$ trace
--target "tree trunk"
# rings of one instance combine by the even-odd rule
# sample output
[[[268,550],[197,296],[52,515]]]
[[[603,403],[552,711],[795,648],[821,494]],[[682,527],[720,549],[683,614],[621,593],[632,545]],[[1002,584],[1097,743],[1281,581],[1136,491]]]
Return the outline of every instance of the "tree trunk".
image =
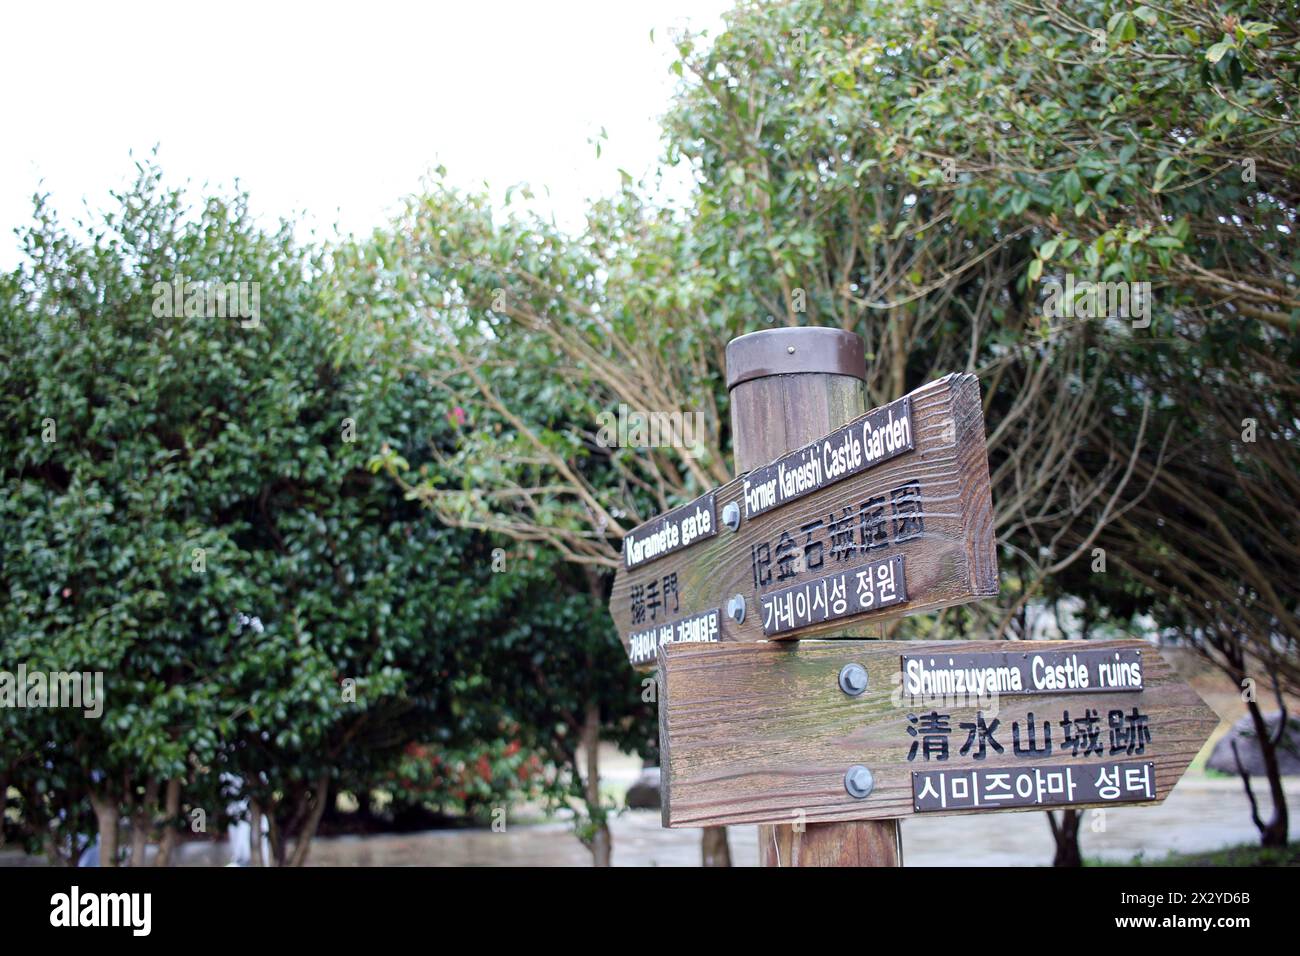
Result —
[[[327,773],[323,773],[315,784],[315,801],[309,817],[302,827],[296,839],[293,854],[289,862],[289,866],[300,867],[305,865],[311,845],[329,799],[329,777]]]
[[[46,860],[49,866],[75,867],[77,863],[76,856],[64,854],[51,834],[46,834],[43,839]]]
[[[152,823],[158,800],[159,784],[157,778],[150,778],[146,785],[144,796],[132,809],[131,818],[131,857],[129,865],[133,867],[141,867],[146,865],[147,846],[153,827]]]
[[[727,828],[722,826],[705,827],[702,836],[702,866],[707,867],[730,867],[732,864],[728,841]]]
[[[1257,702],[1251,699],[1247,704],[1263,759],[1273,804],[1272,818],[1264,825],[1257,817],[1256,822],[1261,834],[1261,846],[1266,847],[1286,847],[1289,827],[1288,810],[1277,755],[1277,748],[1286,736],[1288,712],[1283,708],[1280,713],[1279,734],[1275,737],[1271,735],[1263,713]],[[1253,808],[1254,799],[1252,794],[1251,799]]]
[[[260,867],[264,865],[262,849],[262,813],[260,805],[257,800],[250,800],[249,806],[250,826],[249,846],[250,850],[250,867]]]
[[[1062,811],[1059,823],[1054,812],[1048,811],[1047,815],[1052,831],[1055,843],[1054,867],[1082,867],[1082,861],[1078,838],[1079,830],[1083,816],[1081,811],[1070,809]]]
[[[267,837],[270,851],[275,866],[282,867],[286,865],[286,848],[281,837],[281,828],[276,814],[273,809],[266,814],[267,824]]]
[[[162,830],[158,851],[153,864],[160,867],[169,866],[173,851],[179,839],[178,819],[180,808],[181,781],[178,777],[168,781],[165,793],[165,803],[163,815]]]
[[[97,820],[100,842],[99,867],[113,867],[117,866],[119,808],[116,798],[112,793],[91,793],[91,800]]]
[[[586,760],[586,776],[584,794],[588,812],[592,820],[593,830],[589,845],[593,860],[593,865],[597,867],[610,867],[612,855],[612,839],[601,803],[598,750],[600,735],[600,712],[598,703],[589,703],[586,710],[582,739]]]

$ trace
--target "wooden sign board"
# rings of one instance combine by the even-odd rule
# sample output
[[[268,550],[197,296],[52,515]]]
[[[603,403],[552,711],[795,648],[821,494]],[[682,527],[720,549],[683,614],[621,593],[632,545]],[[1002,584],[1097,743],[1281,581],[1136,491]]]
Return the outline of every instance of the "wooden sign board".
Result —
[[[663,823],[670,827],[889,819],[928,814],[1145,804],[1163,801],[1218,723],[1217,717],[1152,646],[1143,642],[800,641],[721,646],[669,645],[660,652],[659,695]],[[866,670],[866,690],[854,697],[840,687],[841,670],[854,663]],[[852,795],[845,776],[854,767],[868,768],[873,786],[865,798]]]
[[[661,647],[673,643],[734,643],[807,636],[959,604],[998,593],[998,579],[984,425],[978,380],[970,374],[954,374],[929,384],[888,405],[874,409],[818,440],[631,531],[624,540],[624,561],[613,586],[610,610],[633,665],[653,666]],[[736,594],[744,600],[744,620],[734,620],[727,608]],[[734,531],[723,519],[731,504],[740,521]]]

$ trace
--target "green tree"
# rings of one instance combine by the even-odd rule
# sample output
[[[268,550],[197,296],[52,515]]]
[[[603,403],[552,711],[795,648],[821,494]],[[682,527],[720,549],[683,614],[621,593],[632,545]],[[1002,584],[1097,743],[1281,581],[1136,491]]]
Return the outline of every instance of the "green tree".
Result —
[[[440,528],[366,463],[388,447],[423,468],[457,428],[444,401],[418,378],[381,361],[391,334],[351,297],[353,276],[320,252],[295,246],[288,223],[267,233],[251,221],[244,198],[208,200],[194,212],[146,166],[137,184],[104,219],[65,230],[41,199],[25,238],[26,263],[0,285],[0,496],[1,660],[7,670],[103,672],[106,696],[98,719],[64,709],[1,711],[0,767],[20,796],[30,839],[63,859],[75,855],[93,805],[105,863],[116,863],[119,818],[130,820],[133,863],[144,863],[146,840],[158,830],[163,862],[183,826],[220,820],[227,798],[248,798],[254,822],[268,818],[273,862],[301,864],[333,788],[363,789],[392,769],[408,743],[428,739],[454,745],[498,737],[507,721],[489,705],[497,691],[481,678],[477,642],[481,633],[526,625],[544,575],[492,574],[492,542],[483,535]]]
[[[1061,8],[1049,3],[945,4],[941,20],[927,4],[906,5],[894,14],[919,30],[906,78],[910,95],[894,102],[882,130],[907,158],[932,156],[955,170],[949,188],[963,214],[984,217],[995,231],[1026,230],[1035,250],[1023,270],[1027,294],[1043,300],[1045,325],[1054,330],[1082,323],[1097,326],[1097,345],[1109,354],[1101,404],[1108,412],[1084,441],[1084,454],[1095,457],[1146,434],[1126,498],[1096,540],[1123,581],[1116,586],[1061,580],[1053,586],[1103,593],[1119,617],[1136,602],[1219,666],[1238,688],[1265,674],[1285,715],[1284,692],[1300,688],[1300,554],[1294,535],[1300,354],[1300,248],[1294,243],[1300,186],[1300,134],[1295,109],[1300,93],[1300,27],[1292,3],[1257,2],[1126,5],[1096,1]],[[1254,814],[1265,845],[1285,844],[1288,812],[1274,753],[1282,735],[1268,732],[1256,693],[1245,694],[1269,773],[1274,809],[1270,822]],[[1095,309],[1086,284],[1105,289],[1106,306]],[[879,65],[897,58],[889,39]]]
[[[477,270],[463,259],[483,242],[501,250],[517,239],[557,270],[549,289],[535,288],[536,296],[556,295],[557,284],[584,284],[581,271],[595,268],[588,257],[556,232],[538,232],[530,237],[496,234],[486,204],[449,193],[412,201],[409,219],[352,252],[374,283],[366,298],[374,308],[403,315],[403,322],[424,325],[418,339],[396,342],[388,360],[417,369],[459,418],[455,440],[436,450],[437,469],[422,474],[394,449],[375,457],[373,467],[387,470],[413,499],[433,504],[440,521],[474,532],[497,534],[512,543],[501,551],[507,568],[536,565],[551,583],[522,625],[480,635],[480,666],[529,746],[548,756],[561,775],[565,803],[578,810],[578,832],[599,866],[610,863],[609,802],[601,794],[596,751],[602,738],[643,755],[655,749],[653,698],[629,667],[606,611],[607,583],[593,571],[608,559],[605,535],[595,525],[619,525],[620,515],[602,506],[603,486],[619,481],[618,465],[589,450],[583,431],[596,406],[582,391],[583,372],[569,364],[544,333],[490,317],[481,322],[461,300],[507,296],[492,273]]]

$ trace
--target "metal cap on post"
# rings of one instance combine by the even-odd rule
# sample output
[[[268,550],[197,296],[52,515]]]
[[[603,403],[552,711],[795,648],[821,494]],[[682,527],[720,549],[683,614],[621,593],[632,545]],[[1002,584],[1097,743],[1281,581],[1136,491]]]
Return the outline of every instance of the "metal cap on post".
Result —
[[[781,374],[814,373],[845,375],[864,381],[866,376],[864,346],[861,337],[854,333],[838,329],[813,327],[792,327],[758,331],[737,337],[727,344],[725,356],[728,390],[752,379]]]
[[[758,331],[732,339],[726,346],[726,371],[731,407],[734,464],[738,473],[745,473],[815,440],[865,412],[865,353],[862,339],[854,333],[835,328],[793,327]]]

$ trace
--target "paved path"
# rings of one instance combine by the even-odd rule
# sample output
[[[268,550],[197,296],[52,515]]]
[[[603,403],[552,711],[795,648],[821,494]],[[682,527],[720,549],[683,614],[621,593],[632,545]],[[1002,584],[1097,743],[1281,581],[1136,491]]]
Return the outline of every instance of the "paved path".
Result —
[[[1180,782],[1163,806],[1111,809],[1102,817],[1086,817],[1080,841],[1085,856],[1125,861],[1140,853],[1155,860],[1171,851],[1195,852],[1254,842],[1258,837],[1250,821],[1248,804],[1239,781],[1191,773]],[[483,830],[449,830],[400,835],[322,838],[313,845],[311,865],[376,866],[586,866],[591,859],[564,822],[509,826],[504,834]],[[1041,811],[913,819],[903,823],[904,863],[910,866],[1048,865],[1054,848],[1047,823]],[[697,866],[700,859],[699,830],[663,830],[656,811],[628,811],[613,821],[615,866]],[[732,827],[730,841],[735,865],[752,866],[757,862],[757,827]],[[186,865],[222,865],[225,861],[224,843],[184,845],[179,862]],[[9,850],[0,853],[0,866],[39,864],[40,860]],[[1287,788],[1290,806],[1300,808],[1300,779],[1290,779]],[[1267,808],[1264,780],[1256,780],[1256,789]]]
[[[1085,818],[1081,844],[1085,856],[1125,861],[1140,853],[1153,860],[1173,851],[1194,853],[1257,840],[1242,786],[1237,780],[1188,775],[1161,807],[1119,808]],[[565,823],[509,827],[505,833],[482,831],[443,831],[409,835],[319,840],[312,850],[313,865],[444,865],[448,866],[537,865],[586,865],[590,859]],[[910,866],[955,865],[1048,865],[1054,849],[1047,821],[1041,811],[908,820],[903,826],[904,863]],[[699,830],[663,830],[656,811],[628,811],[613,821],[615,866],[696,866],[700,859]],[[757,827],[733,827],[729,835],[735,865],[753,865],[757,862]],[[1289,805],[1300,808],[1300,779],[1288,782]],[[1265,781],[1256,781],[1257,793]]]

